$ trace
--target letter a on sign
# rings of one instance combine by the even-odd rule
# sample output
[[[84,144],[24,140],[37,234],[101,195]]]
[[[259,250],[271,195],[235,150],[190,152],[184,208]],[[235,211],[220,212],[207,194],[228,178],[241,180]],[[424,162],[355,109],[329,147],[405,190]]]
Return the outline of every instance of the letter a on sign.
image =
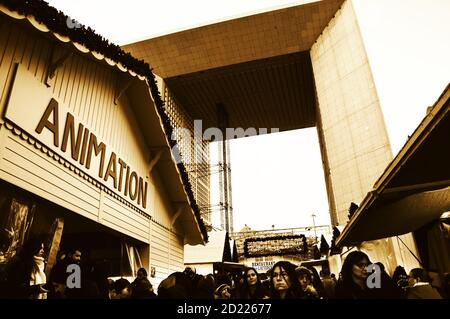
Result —
[[[68,277],[66,281],[66,286],[69,288],[81,288],[81,269],[79,265],[75,264],[71,264],[67,266],[67,270],[66,271],[67,273],[71,273]]]
[[[59,145],[59,112],[58,108],[59,106],[56,100],[52,98],[49,103],[35,131],[40,135],[44,127],[45,127],[53,133],[54,140],[54,144],[57,148]],[[53,123],[49,119],[51,114],[53,114]]]

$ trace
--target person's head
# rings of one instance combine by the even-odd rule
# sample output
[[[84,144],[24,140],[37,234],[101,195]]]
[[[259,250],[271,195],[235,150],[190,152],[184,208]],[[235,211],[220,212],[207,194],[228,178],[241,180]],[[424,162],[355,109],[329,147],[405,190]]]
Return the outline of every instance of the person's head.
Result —
[[[249,287],[257,285],[260,281],[258,273],[255,268],[246,268],[246,270],[244,272],[244,281]]]
[[[401,288],[405,288],[409,286],[408,277],[405,268],[401,266],[397,266],[395,269],[393,274],[392,277],[394,283]]]
[[[425,269],[419,268],[415,268],[411,270],[408,276],[408,283],[410,287],[414,286],[416,283],[425,282],[429,282],[429,278],[427,273]]]
[[[33,257],[37,257],[44,258],[45,256],[45,251],[44,240],[43,236],[35,236],[26,241],[22,247],[19,253],[20,257],[25,261],[23,262],[27,262],[32,261]]]
[[[171,274],[160,283],[158,287],[158,297],[161,299],[184,299],[188,298],[191,291],[192,286],[192,282],[184,272],[176,272]]]
[[[191,266],[187,266],[184,271],[184,273],[188,278],[192,279],[194,278],[196,274],[196,270],[195,267]]]
[[[398,278],[396,277],[405,276],[406,278],[407,274],[406,271],[404,267],[399,265],[399,266],[396,267],[393,274],[393,279]]]
[[[369,258],[364,252],[358,251],[351,251],[348,255],[344,261],[342,268],[342,278],[345,283],[354,282],[358,282],[365,281],[368,276],[367,268],[371,263]]]
[[[323,286],[319,273],[315,267],[311,266],[307,266],[306,268],[311,271],[312,275],[312,285],[316,288]]]
[[[144,268],[140,268],[137,272],[137,278],[142,279],[147,277],[148,276],[146,270]]]
[[[108,283],[108,286],[109,290],[113,290],[114,289],[114,285],[115,281],[113,279],[109,278],[107,279]]]
[[[404,279],[408,276],[407,275],[406,271],[404,267],[399,265],[399,266],[396,267],[392,276],[392,278],[396,283],[399,280]]]
[[[114,282],[114,287],[115,295],[117,299],[126,299],[130,297],[131,295],[131,286],[130,282],[127,279],[121,278]]]
[[[45,254],[45,251],[44,244],[42,241],[40,244],[40,247],[38,247],[38,251],[37,254],[36,254],[33,256],[41,257],[43,258]]]
[[[229,285],[225,284],[222,284],[218,286],[214,292],[215,298],[216,299],[230,299],[231,297],[231,288]]]
[[[67,253],[66,258],[69,258],[72,263],[80,264],[81,262],[82,253],[80,248],[75,248],[77,247],[69,249]]]
[[[313,275],[312,271],[311,271],[305,267],[298,267],[295,269],[297,276],[298,280],[303,290],[305,290],[307,286],[312,284],[313,280]]]
[[[287,291],[295,289],[300,288],[300,284],[299,284],[295,270],[296,266],[290,262],[284,261],[278,261],[272,268],[270,273],[271,283],[271,289],[272,295],[276,296],[280,296],[287,293]]]

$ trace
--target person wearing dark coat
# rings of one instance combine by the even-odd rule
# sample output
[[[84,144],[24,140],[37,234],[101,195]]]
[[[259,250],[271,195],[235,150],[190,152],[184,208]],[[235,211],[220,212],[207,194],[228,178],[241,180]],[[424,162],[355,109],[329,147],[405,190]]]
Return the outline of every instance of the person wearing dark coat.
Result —
[[[71,274],[68,270],[69,265],[77,265],[81,268],[81,258],[82,254],[81,249],[75,246],[68,249],[67,254],[54,265],[50,272],[49,281],[51,285],[51,293],[48,299],[79,299],[83,298],[83,292],[81,288],[73,288],[67,287],[67,280],[70,274]],[[82,271],[81,271],[81,274],[83,277],[86,271]],[[86,280],[82,277],[82,281]],[[83,267],[83,270],[87,269]]]
[[[10,262],[7,267],[7,291],[6,298],[17,299],[46,299],[48,290],[46,288],[46,276],[44,272],[45,265],[44,254],[44,241],[39,237],[37,238],[33,238],[25,243],[18,254]]]
[[[181,272],[175,272],[171,274],[160,283],[158,287],[157,298],[160,299],[185,299],[189,298],[192,294],[192,283],[189,277],[185,273]]]
[[[270,272],[271,284],[271,289],[270,294],[271,299],[301,299],[306,297],[301,287],[299,282],[295,271],[296,267],[295,265],[287,261],[278,261],[272,268]]]
[[[420,268],[415,268],[410,271],[408,278],[409,283],[409,287],[406,291],[407,299],[442,299],[442,297],[436,289],[432,287],[429,281],[429,277],[424,269]]]
[[[246,268],[244,272],[243,281],[242,285],[239,287],[237,297],[239,299],[269,299],[269,294],[266,290],[261,282],[260,277],[258,273],[255,268]]]
[[[402,290],[396,283],[388,274],[385,270],[384,266],[381,262],[377,262],[376,265],[378,265],[381,272],[381,287],[383,291],[384,296],[380,296],[384,299],[403,299],[404,295]]]
[[[349,253],[344,261],[341,272],[342,280],[338,282],[335,292],[335,297],[338,299],[377,299],[373,289],[369,289],[366,282],[368,275],[367,268],[371,263],[369,257],[364,253],[360,251],[354,251]]]
[[[375,271],[378,268],[381,272],[377,275],[380,279],[380,287],[369,287],[368,282],[368,278],[370,274],[368,271],[369,266],[373,265],[368,257],[364,252],[358,251],[352,251],[346,258],[343,264],[341,272],[342,276],[342,281],[339,281],[336,287],[335,296],[338,299],[394,299],[402,297],[391,290],[392,286],[386,284],[386,279],[383,275],[381,266],[374,267]]]
[[[321,277],[322,284],[324,288],[324,298],[329,299],[333,299],[335,295],[335,293],[336,281],[331,278],[329,269],[327,268],[323,268],[320,273]]]
[[[195,299],[206,299],[210,300],[214,299],[215,281],[213,274],[209,274],[205,276],[201,276],[200,280],[198,280],[197,285],[193,290],[193,293],[192,298]]]
[[[408,277],[406,271],[403,266],[400,266],[400,265],[396,267],[392,276],[392,278],[393,282],[402,290],[403,294],[404,292],[408,286]]]
[[[324,298],[326,294],[325,293],[324,286],[321,279],[319,272],[312,266],[305,267],[311,271],[313,275],[312,280],[312,284],[319,296],[319,298]]]
[[[131,299],[152,299],[156,298],[156,294],[154,293],[153,288],[150,282],[147,277],[147,273],[145,269],[144,268],[140,268],[137,272],[137,276],[133,282],[131,284]]]

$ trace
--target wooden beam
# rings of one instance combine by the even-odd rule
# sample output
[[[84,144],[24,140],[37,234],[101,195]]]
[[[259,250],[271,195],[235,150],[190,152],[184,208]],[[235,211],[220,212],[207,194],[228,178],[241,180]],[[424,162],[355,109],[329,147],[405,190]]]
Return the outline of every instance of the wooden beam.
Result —
[[[125,79],[124,80],[122,76],[117,82],[116,92],[115,93],[114,100],[114,104],[117,105],[120,98],[130,86],[132,82],[135,79],[132,77],[128,77]]]
[[[155,152],[155,154],[149,164],[148,173],[150,175],[153,169],[161,158],[162,154],[168,149],[166,147],[162,147],[160,148],[156,148],[154,152]]]
[[[48,65],[45,81],[46,87],[51,87],[50,80],[54,78],[57,69],[61,67],[73,54],[72,50],[65,48],[60,44],[57,44],[52,47],[51,52],[49,59],[49,67]]]
[[[173,227],[176,221],[179,217],[185,208],[186,208],[187,204],[186,202],[179,202],[175,205],[178,206],[176,212],[172,218],[171,223],[171,228]]]

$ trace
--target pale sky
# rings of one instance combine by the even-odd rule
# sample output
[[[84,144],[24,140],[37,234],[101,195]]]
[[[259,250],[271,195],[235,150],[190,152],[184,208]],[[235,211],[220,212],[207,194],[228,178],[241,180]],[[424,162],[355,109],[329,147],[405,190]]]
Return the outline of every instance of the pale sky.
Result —
[[[398,152],[425,115],[426,107],[434,103],[450,80],[450,43],[449,39],[450,21],[450,0],[353,0],[384,116],[394,156]],[[329,223],[328,206],[316,130],[313,128],[302,130],[236,140],[231,143],[232,179],[235,230],[240,230],[246,223],[254,229],[285,228],[312,225],[312,212],[316,213],[316,225]],[[229,0],[225,1],[197,0],[184,1],[180,0],[148,1],[130,0],[125,1],[109,0],[46,0],[53,6],[61,10],[81,23],[90,26],[100,34],[116,44],[126,44],[147,38],[235,17],[297,3],[304,1],[247,0]]]

